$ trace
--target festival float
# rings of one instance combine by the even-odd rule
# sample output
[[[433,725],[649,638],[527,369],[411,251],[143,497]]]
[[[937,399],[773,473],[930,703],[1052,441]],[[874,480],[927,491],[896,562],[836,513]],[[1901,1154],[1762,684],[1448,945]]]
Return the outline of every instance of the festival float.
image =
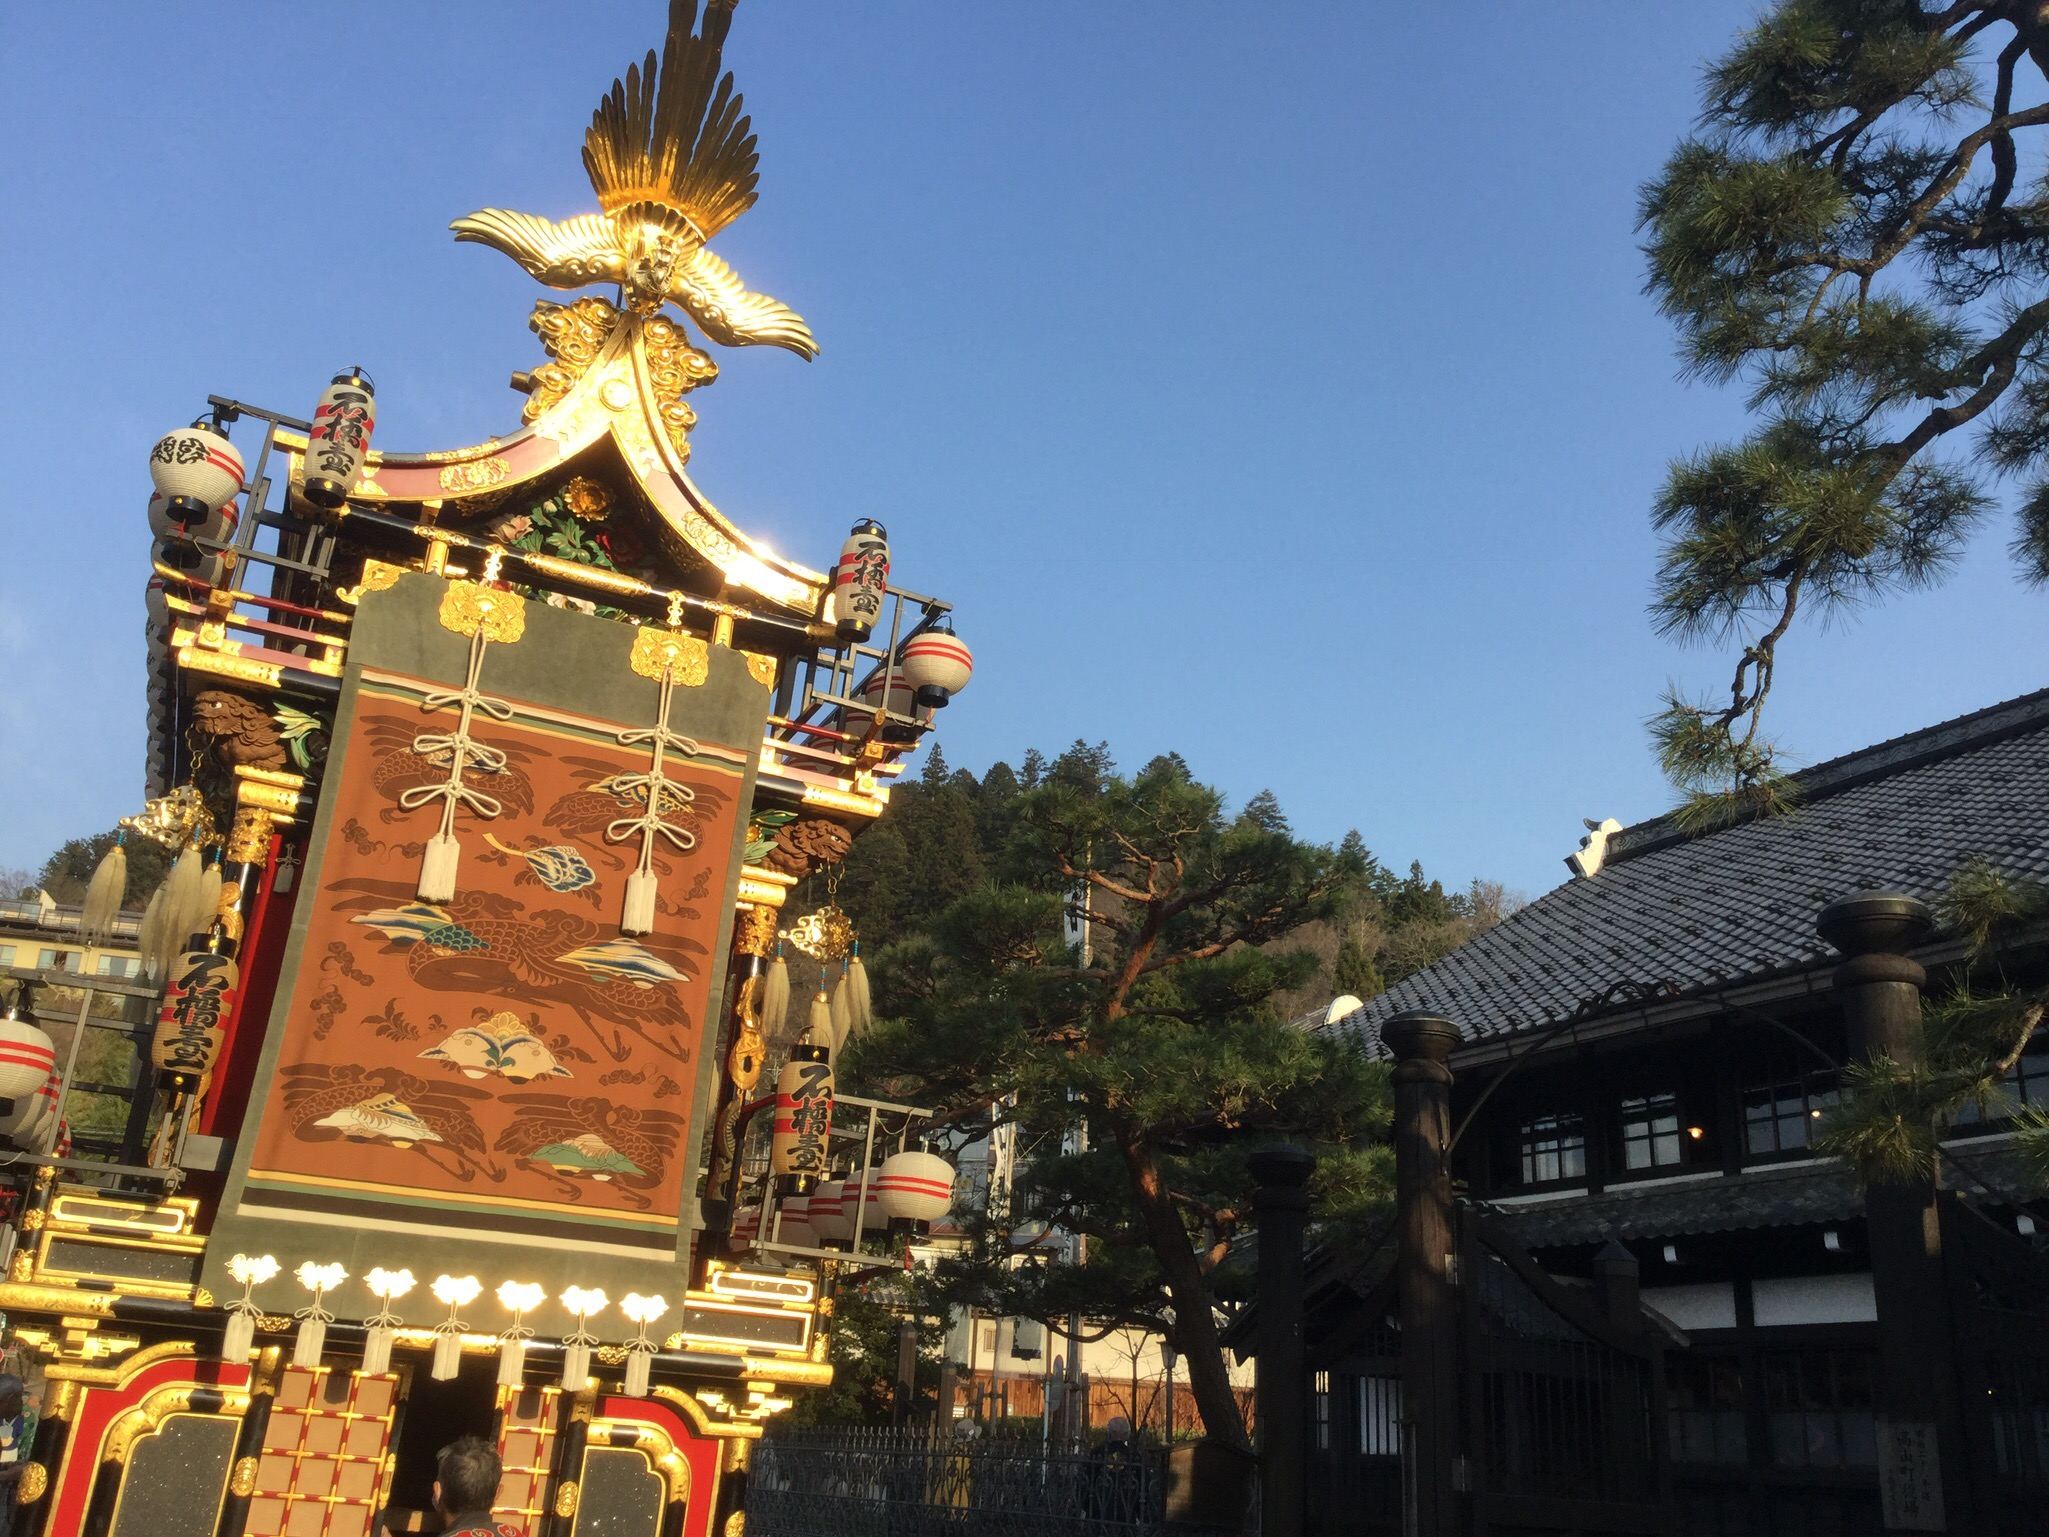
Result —
[[[972,669],[945,602],[894,585],[887,531],[861,521],[826,573],[787,559],[740,529],[690,477],[691,396],[718,376],[708,344],[816,351],[795,311],[748,288],[706,244],[756,199],[756,143],[721,56],[733,0],[674,0],[665,44],[611,86],[584,140],[599,211],[559,222],[488,208],[452,225],[557,289],[617,288],[533,309],[539,348],[518,430],[467,448],[383,453],[372,369],[308,381],[306,417],[219,396],[151,450],[147,805],[124,825],[178,856],[142,923],[139,977],[62,979],[22,971],[0,1038],[0,1171],[9,1337],[41,1373],[41,1416],[15,1491],[17,1532],[122,1537],[349,1537],[429,1530],[433,1453],[462,1433],[494,1438],[506,1467],[498,1518],[554,1537],[738,1537],[750,1441],[803,1390],[826,1383],[833,1285],[849,1268],[890,1263],[892,1233],[945,1212],[953,1171],[917,1144],[918,1109],[833,1095],[832,1059],[866,1009],[854,932],[831,903],[791,923],[782,910],[800,883],[835,866],[888,803],[890,780]],[[71,1137],[89,1028],[133,1044],[129,1114],[92,1146]],[[816,957],[831,984],[797,1004],[797,1040],[770,1060],[788,993],[786,946]]]

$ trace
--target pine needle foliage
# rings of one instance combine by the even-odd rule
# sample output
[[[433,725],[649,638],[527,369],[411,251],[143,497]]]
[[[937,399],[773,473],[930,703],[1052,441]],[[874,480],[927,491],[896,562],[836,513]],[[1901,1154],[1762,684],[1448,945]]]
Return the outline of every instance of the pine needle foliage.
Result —
[[[886,948],[874,967],[878,1021],[850,1055],[849,1075],[892,1099],[936,1106],[958,1141],[983,1136],[997,1123],[1016,1127],[1020,1171],[1013,1199],[964,1212],[969,1252],[940,1264],[924,1303],[930,1311],[972,1306],[1064,1325],[1077,1314],[1097,1333],[1130,1326],[1168,1334],[1183,1355],[1208,1434],[1247,1444],[1219,1342],[1218,1264],[1252,1221],[1248,1153],[1275,1139],[1291,1139],[1319,1153],[1315,1190],[1328,1221],[1384,1203],[1392,1170],[1383,1139],[1389,1112],[1386,1072],[1326,1033],[1295,1029],[1277,1002],[1321,964],[1284,942],[1308,925],[1341,917],[1366,869],[1358,854],[1297,839],[1271,796],[1257,797],[1237,814],[1170,755],[1125,778],[1101,756],[1068,754],[1009,802],[1006,834],[982,881]],[[1080,1236],[1084,1262],[1070,1263],[1065,1234]]]
[[[2038,1037],[2049,1003],[2049,986],[2015,986],[2003,973],[2000,950],[2018,930],[2049,912],[2049,890],[2006,876],[1982,858],[1968,861],[1953,876],[1936,908],[1945,928],[1970,942],[1966,964],[1949,989],[1925,1009],[1923,1060],[1905,1065],[1883,1056],[1845,1069],[1843,1102],[1829,1115],[1814,1145],[1822,1154],[1843,1157],[1864,1184],[1898,1184],[1936,1177],[1941,1139],[1968,1109],[1984,1120],[2012,1118],[2020,1160],[2038,1185],[2049,1184],[2049,1118],[2017,1103],[2006,1085],[2017,1063]]]
[[[1699,123],[1639,198],[1650,291],[1677,327],[1684,370],[1713,383],[1743,383],[1757,423],[1748,436],[1676,461],[1652,512],[1664,541],[1651,612],[1664,633],[1737,647],[1727,699],[1667,698],[1651,729],[1667,773],[1686,798],[1681,819],[1698,826],[1787,809],[1774,743],[1760,729],[1781,643],[1802,611],[1828,617],[1940,580],[1984,517],[2001,477],[2017,485],[2019,525],[2012,549],[2029,582],[2049,581],[2049,185],[2023,164],[2023,149],[2049,121],[2049,12],[1997,2],[1925,7],[1920,0],[1777,0],[1705,74]]]

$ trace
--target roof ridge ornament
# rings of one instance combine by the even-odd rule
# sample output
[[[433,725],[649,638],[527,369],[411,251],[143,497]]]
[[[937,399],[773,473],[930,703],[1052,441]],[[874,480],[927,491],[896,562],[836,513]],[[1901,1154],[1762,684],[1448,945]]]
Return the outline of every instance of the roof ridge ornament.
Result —
[[[1577,851],[1566,857],[1565,862],[1580,878],[1591,878],[1597,874],[1606,862],[1611,838],[1623,830],[1623,825],[1613,817],[1598,821],[1583,818],[1583,824],[1589,831],[1581,840]]]
[[[696,0],[671,0],[668,31],[659,58],[653,49],[614,84],[593,115],[582,156],[602,211],[555,222],[537,216],[489,207],[453,222],[456,239],[487,244],[510,256],[544,284],[565,290],[616,281],[624,309],[646,318],[673,302],[712,340],[726,346],[773,344],[809,359],[818,353],[810,328],[791,308],[768,296],[751,292],[705,243],[755,203],[758,183],[757,144],[730,71],[721,75],[722,49],[735,0],[710,0],[698,34]]]

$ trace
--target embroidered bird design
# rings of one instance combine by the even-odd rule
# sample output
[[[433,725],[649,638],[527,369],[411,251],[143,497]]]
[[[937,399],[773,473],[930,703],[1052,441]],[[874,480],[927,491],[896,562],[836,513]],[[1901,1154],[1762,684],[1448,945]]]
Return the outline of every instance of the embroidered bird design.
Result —
[[[482,209],[451,224],[457,240],[484,243],[510,256],[542,283],[566,290],[615,281],[626,309],[646,317],[673,301],[714,341],[730,347],[766,343],[810,359],[818,350],[807,324],[784,303],[750,290],[705,243],[754,204],[758,193],[757,143],[730,74],[719,71],[733,0],[710,0],[701,34],[694,35],[697,0],[671,0],[668,32],[660,58],[651,49],[642,65],[630,68],[598,106],[587,134],[582,158],[602,211],[561,221],[495,208]]]

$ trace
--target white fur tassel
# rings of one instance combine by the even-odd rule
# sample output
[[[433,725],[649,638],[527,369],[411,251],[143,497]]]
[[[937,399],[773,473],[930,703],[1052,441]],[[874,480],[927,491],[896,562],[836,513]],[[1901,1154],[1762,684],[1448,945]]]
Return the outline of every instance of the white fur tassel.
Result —
[[[435,904],[449,902],[455,895],[458,866],[461,852],[459,841],[453,833],[436,833],[427,842],[417,893],[421,901]]]
[[[320,1365],[325,1341],[326,1321],[315,1314],[302,1318],[297,1333],[292,1365],[303,1368],[314,1368]]]
[[[656,877],[651,870],[635,869],[626,880],[624,914],[621,923],[621,933],[628,935],[648,934],[655,929],[657,885]]]
[[[582,1391],[590,1373],[590,1349],[588,1345],[573,1343],[566,1343],[563,1354],[562,1386],[565,1391]]]
[[[123,842],[117,839],[116,844],[102,859],[93,874],[84,899],[80,923],[81,937],[88,945],[99,943],[110,936],[124,899],[127,879],[127,862]]]
[[[222,1361],[236,1364],[245,1363],[253,1347],[256,1315],[253,1310],[248,1312],[232,1310],[223,1333],[220,1357]]]
[[[624,1376],[624,1392],[627,1396],[639,1398],[646,1397],[649,1391],[652,1350],[629,1349]]]
[[[389,1372],[392,1348],[395,1340],[395,1330],[385,1326],[372,1326],[366,1331],[361,1370],[363,1375],[381,1375]]]
[[[841,975],[831,994],[830,1009],[832,1034],[830,1043],[835,1052],[846,1043],[851,1027],[848,984],[846,968],[843,961]]]
[[[224,881],[220,864],[214,863],[208,866],[201,878],[193,909],[182,921],[189,923],[188,933],[200,936],[200,944],[204,945],[211,936],[215,924]]]
[[[497,1380],[498,1386],[518,1388],[523,1385],[527,1344],[526,1339],[501,1337],[498,1365]]]
[[[191,930],[180,927],[202,904],[205,869],[201,854],[196,847],[187,847],[179,856],[159,893],[163,903],[165,977],[170,960],[185,949]]]
[[[434,1380],[445,1381],[456,1377],[460,1369],[462,1350],[462,1337],[459,1332],[447,1331],[437,1331],[430,1375]]]
[[[859,1035],[872,1021],[872,998],[869,978],[862,961],[858,943],[855,943],[849,960],[846,981],[849,1005],[848,1010],[851,1034]]]
[[[812,1044],[831,1047],[834,1042],[832,1011],[826,990],[821,985],[810,1003],[805,1035]]]
[[[141,923],[138,944],[146,980],[155,983],[164,981],[167,977],[170,961],[166,891],[166,886],[160,885],[147,904]]]
[[[790,997],[790,978],[779,940],[775,954],[768,968],[762,995],[760,1025],[765,1038],[772,1040],[778,1039],[786,1026]]]

